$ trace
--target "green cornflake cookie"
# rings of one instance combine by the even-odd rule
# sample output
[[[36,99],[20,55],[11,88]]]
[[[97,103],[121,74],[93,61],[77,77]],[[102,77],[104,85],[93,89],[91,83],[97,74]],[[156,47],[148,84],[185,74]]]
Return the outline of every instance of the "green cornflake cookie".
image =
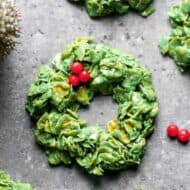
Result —
[[[32,190],[32,188],[30,184],[26,184],[22,183],[19,181],[13,181],[8,174],[7,175],[4,171],[0,170],[0,190]]]
[[[170,21],[172,28],[170,36],[162,38],[159,43],[159,47],[162,54],[164,55],[168,55],[173,58],[175,62],[181,71],[183,71],[189,67],[190,65],[190,0],[185,0],[179,4],[172,6],[170,11],[169,13]]]
[[[154,130],[153,122],[158,110],[155,94],[151,81],[151,73],[140,65],[133,56],[116,49],[112,49],[102,44],[96,44],[89,38],[77,38],[73,44],[69,46],[61,53],[56,56],[53,61],[53,69],[48,67],[42,68],[38,76],[29,89],[26,107],[31,116],[37,120],[37,125],[35,131],[35,136],[38,143],[43,146],[46,151],[50,165],[57,165],[62,163],[66,164],[70,164],[75,161],[92,175],[103,175],[105,170],[119,170],[134,166],[140,163],[146,144],[146,139]],[[107,132],[98,126],[88,126],[87,122],[79,118],[76,111],[81,107],[88,106],[94,97],[100,95],[112,95],[114,100],[118,105],[118,113],[116,117],[107,124]],[[68,77],[70,74],[70,65],[76,61],[80,61],[86,70],[90,72],[91,76],[90,82],[77,88],[73,88],[68,82]]]
[[[112,14],[123,14],[128,13],[129,9],[132,9],[138,12],[139,12],[139,14],[146,17],[153,13],[155,9],[154,8],[152,4],[152,1],[154,0],[69,0],[73,2],[81,3],[85,4],[86,8],[88,12],[91,17],[97,17],[106,16]]]

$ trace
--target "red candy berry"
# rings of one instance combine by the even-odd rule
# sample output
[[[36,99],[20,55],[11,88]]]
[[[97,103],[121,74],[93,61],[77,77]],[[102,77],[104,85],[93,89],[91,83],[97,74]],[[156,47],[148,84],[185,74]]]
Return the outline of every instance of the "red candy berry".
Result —
[[[71,64],[70,69],[73,74],[77,74],[77,75],[81,73],[83,70],[83,65],[79,62],[73,62],[75,63]]]
[[[79,77],[74,75],[69,76],[69,80],[68,78],[70,84],[74,87],[78,86],[80,81],[79,82]]]
[[[186,129],[181,129],[180,131],[179,129],[177,136],[179,141],[183,143],[187,143],[189,140],[190,135],[188,130]]]
[[[178,133],[178,129],[177,125],[173,124],[170,124],[167,128],[167,133],[169,137],[173,138],[177,137]]]
[[[79,76],[80,81],[84,83],[87,83],[90,79],[90,73],[89,72],[84,70],[84,71],[81,72]]]

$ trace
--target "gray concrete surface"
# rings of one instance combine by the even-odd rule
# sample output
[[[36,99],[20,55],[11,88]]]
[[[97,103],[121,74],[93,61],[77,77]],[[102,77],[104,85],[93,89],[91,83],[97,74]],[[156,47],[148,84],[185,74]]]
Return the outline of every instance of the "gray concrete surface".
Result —
[[[153,15],[145,19],[133,13],[123,16],[109,18],[105,18],[100,20],[91,20],[83,8],[71,5],[65,0],[31,0],[29,1],[17,0],[16,3],[22,14],[22,22],[23,32],[16,49],[5,61],[0,64],[0,168],[5,170],[11,174],[13,178],[16,178],[32,184],[34,190],[136,190],[142,186],[146,190],[190,190],[190,153],[189,148],[190,144],[184,146],[176,141],[171,141],[166,137],[165,130],[167,123],[174,122],[190,129],[190,105],[189,101],[190,93],[190,74],[188,73],[182,75],[178,70],[171,59],[162,57],[157,47],[157,42],[161,36],[170,31],[167,14],[170,6],[174,3],[181,2],[178,0],[155,0],[155,6],[157,10]],[[24,109],[25,98],[28,87],[37,74],[40,67],[46,64],[50,65],[52,57],[77,36],[93,35],[97,42],[102,42],[116,48],[120,48],[135,55],[140,60],[142,64],[149,68],[153,74],[153,81],[157,94],[160,110],[159,114],[156,121],[156,127],[155,132],[149,140],[146,152],[141,165],[137,170],[124,171],[112,174],[99,178],[95,178],[88,175],[75,165],[69,168],[64,166],[52,168],[47,164],[47,160],[43,151],[35,144],[32,125],[31,121]],[[91,123],[98,123],[104,127],[107,121],[116,115],[116,106],[112,103],[111,98],[97,97],[88,111],[81,111],[81,117],[85,118]]]

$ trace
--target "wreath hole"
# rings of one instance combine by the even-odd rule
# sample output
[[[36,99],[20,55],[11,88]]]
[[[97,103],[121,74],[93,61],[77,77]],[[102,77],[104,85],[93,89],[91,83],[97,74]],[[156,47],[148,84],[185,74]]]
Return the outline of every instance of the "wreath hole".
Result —
[[[112,120],[117,117],[117,110],[118,108],[116,103],[113,99],[112,96],[96,96],[93,100],[90,105],[82,108],[79,111],[80,118],[86,120],[90,126],[97,125],[106,130],[107,130],[107,126],[108,122]]]

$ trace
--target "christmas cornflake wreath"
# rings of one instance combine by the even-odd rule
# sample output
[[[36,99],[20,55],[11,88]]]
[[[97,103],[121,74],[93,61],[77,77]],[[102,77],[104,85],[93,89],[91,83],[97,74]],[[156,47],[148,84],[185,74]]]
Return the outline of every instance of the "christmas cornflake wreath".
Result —
[[[11,179],[11,178],[7,173],[0,169],[0,190],[32,190],[32,188],[30,184],[23,183],[19,181],[15,181]]]
[[[99,17],[106,16],[112,14],[124,14],[128,13],[129,9],[134,10],[144,17],[148,16],[153,13],[155,9],[154,8],[152,4],[153,0],[69,0],[72,2],[76,3],[80,3],[85,4],[85,6],[88,12],[91,17]]]
[[[170,36],[161,38],[159,45],[160,50],[163,55],[167,55],[171,57],[175,62],[181,71],[184,71],[190,67],[190,0],[185,0],[173,6],[172,5],[171,9],[169,13],[170,21],[172,28]]]
[[[29,89],[26,107],[31,116],[37,120],[37,125],[35,131],[35,135],[37,142],[45,148],[48,158],[50,164],[57,165],[62,163],[66,164],[70,164],[75,161],[91,174],[98,175],[103,175],[105,170],[119,170],[134,166],[139,164],[145,148],[147,136],[154,130],[153,122],[158,110],[155,94],[151,81],[151,73],[140,65],[132,56],[116,49],[112,49],[102,44],[96,44],[89,38],[77,38],[73,44],[69,46],[61,53],[56,56],[53,61],[53,68],[45,67],[41,69],[39,75]],[[108,132],[97,126],[88,126],[87,122],[79,118],[76,111],[82,106],[88,106],[92,100],[96,95],[113,95],[113,98],[118,105],[118,116],[107,124]],[[88,72],[88,78],[78,76],[77,72]],[[83,68],[73,66],[73,63],[81,63]],[[80,83],[74,79],[70,79],[74,76],[79,79]],[[73,75],[70,70],[76,74]]]

